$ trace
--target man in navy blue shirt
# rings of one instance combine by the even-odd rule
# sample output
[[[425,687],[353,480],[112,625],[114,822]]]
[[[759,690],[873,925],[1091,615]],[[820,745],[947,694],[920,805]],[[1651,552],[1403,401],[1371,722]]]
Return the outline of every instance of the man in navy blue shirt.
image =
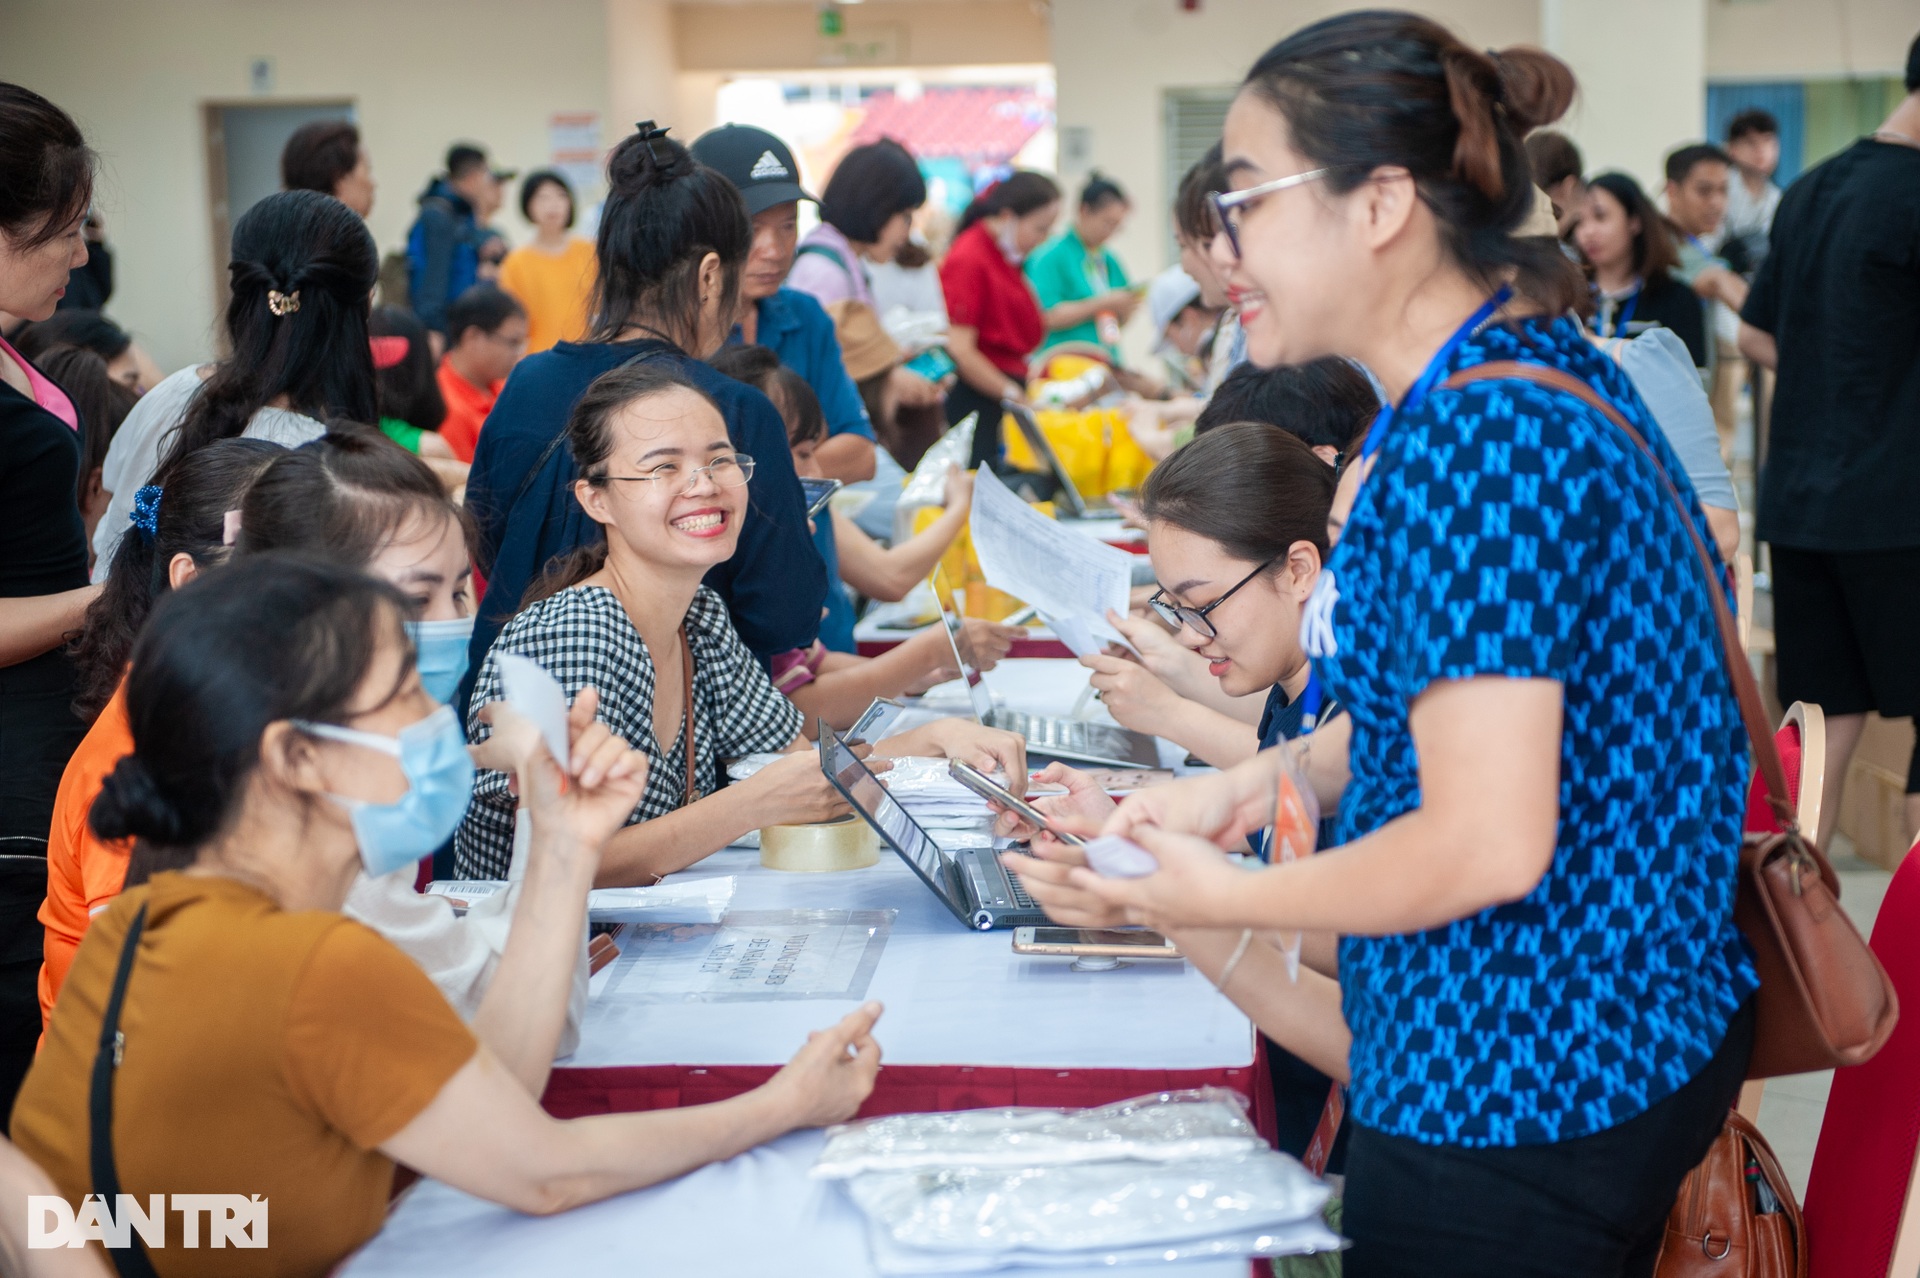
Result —
[[[814,456],[821,474],[850,483],[871,479],[875,472],[875,435],[857,389],[845,368],[832,320],[812,296],[783,286],[797,252],[797,211],[799,200],[817,201],[798,184],[798,170],[789,148],[774,135],[752,127],[728,124],[702,135],[690,148],[695,158],[727,177],[740,191],[753,225],[753,246],[741,278],[741,299],[754,304],[742,316],[739,339],[766,346],[811,385],[826,417],[829,437]]]

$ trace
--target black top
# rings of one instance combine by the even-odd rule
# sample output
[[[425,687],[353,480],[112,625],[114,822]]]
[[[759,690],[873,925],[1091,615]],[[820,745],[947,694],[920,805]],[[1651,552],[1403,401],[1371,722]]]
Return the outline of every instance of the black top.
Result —
[[[76,494],[82,451],[78,432],[11,386],[0,381],[0,513],[0,598],[48,595],[88,585],[87,543]]]
[[[1646,281],[1633,301],[1596,298],[1598,308],[1590,326],[1600,337],[1634,337],[1655,326],[1668,328],[1684,343],[1696,368],[1705,369],[1708,365],[1709,354],[1704,302],[1687,286],[1663,274]],[[1632,313],[1622,331],[1617,331],[1620,315],[1632,305]]]
[[[1768,455],[1760,479],[1757,535],[1761,540],[1812,551],[1862,551],[1920,547],[1920,505],[1914,484],[1920,473],[1920,149],[1866,138],[1806,173],[1785,193],[1773,224],[1770,250],[1754,283],[1741,319],[1773,335],[1778,345],[1778,376],[1773,402]]]

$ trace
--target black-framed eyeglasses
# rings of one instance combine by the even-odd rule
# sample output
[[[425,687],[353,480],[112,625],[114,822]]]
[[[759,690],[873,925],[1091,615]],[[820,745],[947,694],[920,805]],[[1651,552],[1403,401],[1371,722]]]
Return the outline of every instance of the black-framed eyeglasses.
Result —
[[[1208,200],[1220,227],[1226,235],[1236,259],[1242,255],[1239,237],[1239,210],[1249,203],[1265,196],[1320,179],[1332,171],[1326,166],[1297,174],[1279,178],[1241,190],[1223,193],[1210,191]]]
[[[1261,564],[1209,604],[1196,608],[1175,603],[1167,599],[1164,587],[1158,588],[1148,601],[1158,616],[1177,630],[1184,625],[1209,640],[1219,637],[1218,632],[1209,618],[1210,614],[1277,561],[1277,557]]]
[[[609,482],[646,482],[673,495],[691,493],[702,475],[708,476],[717,488],[738,488],[748,483],[754,473],[755,459],[742,453],[720,455],[705,465],[689,469],[679,463],[669,462],[660,465],[643,474],[590,476],[587,481],[599,486]]]

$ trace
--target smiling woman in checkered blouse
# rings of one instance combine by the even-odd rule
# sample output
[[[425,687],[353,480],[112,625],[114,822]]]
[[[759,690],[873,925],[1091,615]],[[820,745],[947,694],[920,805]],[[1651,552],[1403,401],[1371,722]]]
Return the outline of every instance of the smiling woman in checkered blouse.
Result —
[[[846,812],[802,734],[802,714],[776,688],[736,633],[725,606],[701,579],[735,552],[755,460],[735,451],[717,405],[684,374],[664,364],[634,364],[597,379],[576,407],[567,430],[578,473],[574,497],[607,534],[606,543],[574,553],[530,593],[532,601],[501,630],[480,672],[471,706],[482,707],[502,697],[499,654],[516,653],[536,661],[558,681],[570,699],[589,685],[600,690],[599,718],[650,759],[645,791],[627,826],[602,851],[600,885],[649,884],[765,826],[819,821]],[[504,773],[483,772],[457,840],[457,873],[464,878],[505,878],[512,858],[515,804]],[[954,754],[989,767],[1006,752],[996,733],[967,721],[950,720],[890,739],[880,754]],[[791,753],[719,795],[722,761],[757,752]],[[475,711],[469,722],[471,739],[484,740],[491,730]],[[1012,767],[1010,784],[1024,791],[1024,767]]]

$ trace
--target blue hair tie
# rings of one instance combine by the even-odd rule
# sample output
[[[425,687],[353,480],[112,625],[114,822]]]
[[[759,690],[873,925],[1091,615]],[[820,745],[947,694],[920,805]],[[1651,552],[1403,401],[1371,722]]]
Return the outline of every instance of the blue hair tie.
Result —
[[[157,533],[158,512],[162,495],[161,485],[149,484],[140,488],[136,493],[130,519],[134,527],[141,532],[146,541],[152,543]]]

